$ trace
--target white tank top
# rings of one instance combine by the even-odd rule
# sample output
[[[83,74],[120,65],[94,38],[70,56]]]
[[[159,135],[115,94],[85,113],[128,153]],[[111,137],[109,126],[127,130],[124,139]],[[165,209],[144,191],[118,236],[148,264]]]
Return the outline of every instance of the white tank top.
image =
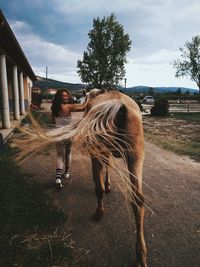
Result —
[[[69,117],[55,117],[55,120],[56,126],[61,127],[68,125],[71,123],[71,116],[67,116]]]

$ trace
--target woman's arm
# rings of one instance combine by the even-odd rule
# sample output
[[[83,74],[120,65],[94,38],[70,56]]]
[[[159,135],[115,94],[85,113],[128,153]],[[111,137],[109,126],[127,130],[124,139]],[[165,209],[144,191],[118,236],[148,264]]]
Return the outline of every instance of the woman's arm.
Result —
[[[80,104],[69,104],[70,111],[73,112],[84,111],[86,108],[88,103],[84,102],[86,103]]]
[[[80,104],[61,104],[61,110],[65,112],[66,113],[71,112],[75,112],[84,111],[87,107],[89,100],[87,99],[84,103]]]

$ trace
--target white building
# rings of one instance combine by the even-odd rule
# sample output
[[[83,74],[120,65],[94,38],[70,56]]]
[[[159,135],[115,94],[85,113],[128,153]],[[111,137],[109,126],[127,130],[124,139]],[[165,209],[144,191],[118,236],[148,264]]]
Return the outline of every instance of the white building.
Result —
[[[32,84],[33,80],[36,80],[36,77],[25,55],[1,10],[0,11],[0,129],[1,139],[2,139],[4,129],[12,129],[13,122],[20,121],[21,116],[24,116],[28,110],[31,102],[31,92]]]

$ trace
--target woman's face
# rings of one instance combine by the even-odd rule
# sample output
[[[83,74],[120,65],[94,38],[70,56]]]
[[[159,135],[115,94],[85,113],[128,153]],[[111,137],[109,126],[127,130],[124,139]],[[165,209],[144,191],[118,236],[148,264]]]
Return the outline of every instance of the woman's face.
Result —
[[[62,99],[64,102],[70,98],[69,94],[66,92],[62,92]]]

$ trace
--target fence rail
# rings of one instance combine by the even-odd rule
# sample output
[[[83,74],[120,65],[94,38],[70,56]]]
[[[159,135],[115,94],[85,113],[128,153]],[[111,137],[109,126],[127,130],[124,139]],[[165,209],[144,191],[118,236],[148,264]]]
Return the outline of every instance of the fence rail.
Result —
[[[187,113],[192,112],[200,112],[200,103],[182,103],[178,104],[174,103],[169,103],[169,112],[189,112]],[[151,104],[142,104],[143,108],[148,112],[150,112],[150,110],[153,105]]]
[[[172,112],[189,112],[187,113],[192,112],[200,112],[200,104],[194,104],[186,103],[184,104],[170,104],[169,107],[169,111]]]

